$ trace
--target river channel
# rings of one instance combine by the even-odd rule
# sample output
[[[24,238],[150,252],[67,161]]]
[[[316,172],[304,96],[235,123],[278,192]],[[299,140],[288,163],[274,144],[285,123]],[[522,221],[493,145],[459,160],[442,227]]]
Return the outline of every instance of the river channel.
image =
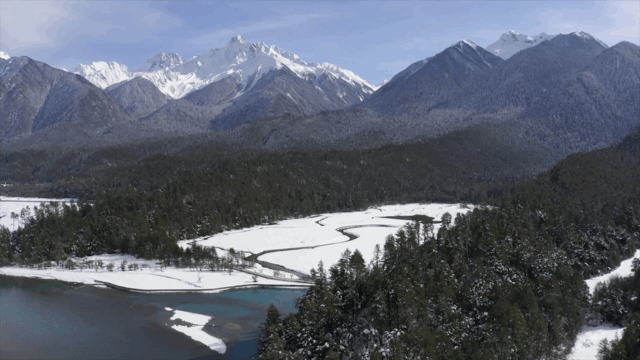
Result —
[[[241,290],[215,294],[164,293],[160,294],[140,294],[55,281],[4,276],[0,275],[0,359],[246,359],[255,354],[260,322],[264,321],[268,305],[273,302],[283,315],[295,311],[295,302],[307,290],[290,289],[261,289]],[[174,330],[169,325],[172,314],[164,307],[207,315],[214,317],[214,326],[207,329],[210,334],[223,340],[228,348],[222,355]]]

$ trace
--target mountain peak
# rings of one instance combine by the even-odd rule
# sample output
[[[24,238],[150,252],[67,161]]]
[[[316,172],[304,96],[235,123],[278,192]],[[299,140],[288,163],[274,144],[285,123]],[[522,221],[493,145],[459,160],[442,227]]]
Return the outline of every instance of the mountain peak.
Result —
[[[481,68],[490,68],[497,64],[496,60],[500,61],[495,54],[492,54],[473,42],[467,39],[462,39],[442,52],[452,55],[454,59],[459,62],[467,63],[467,64],[471,63]]]
[[[125,68],[119,69],[115,66],[107,66],[107,64],[91,64],[92,68],[79,68],[76,72],[102,88],[138,76],[151,80],[162,92],[174,98],[179,98],[192,91],[232,75],[239,77],[238,82],[249,88],[271,70],[281,69],[284,65],[304,80],[320,79],[322,74],[330,74],[361,90],[366,94],[373,92],[374,87],[352,72],[335,65],[327,63],[318,64],[303,61],[295,54],[275,46],[257,42],[248,44],[239,34],[232,37],[224,47],[211,49],[202,55],[197,55],[189,59],[182,59],[178,54],[159,52],[150,58],[140,67],[134,71],[129,71]]]
[[[237,34],[229,40],[228,44],[238,43],[242,44],[246,43],[240,34]]]
[[[0,51],[0,57],[1,59],[8,60],[10,57],[6,52],[2,51]]]
[[[544,33],[544,32],[536,36],[530,36],[518,32],[514,30],[510,30],[506,33],[502,34],[498,40],[486,47],[486,50],[500,57],[505,60],[521,50],[534,46],[545,40],[550,40],[555,37]]]
[[[472,48],[476,49],[478,46],[478,45],[467,39],[462,39],[455,45],[461,44],[459,45],[465,44],[472,47]]]
[[[583,39],[584,40],[593,40],[597,42],[605,48],[608,48],[608,44],[607,46],[605,43],[593,36],[580,30],[572,33],[569,35],[574,35]]]
[[[183,63],[184,61],[181,56],[176,53],[171,52],[167,53],[167,52],[160,51],[153,56],[147,59],[136,71],[149,72],[170,69],[174,67]]]
[[[471,48],[473,51],[478,52],[479,47],[480,49],[482,48],[473,42],[467,39],[462,39],[451,46],[447,49],[455,49],[463,52],[468,51],[465,49]]]

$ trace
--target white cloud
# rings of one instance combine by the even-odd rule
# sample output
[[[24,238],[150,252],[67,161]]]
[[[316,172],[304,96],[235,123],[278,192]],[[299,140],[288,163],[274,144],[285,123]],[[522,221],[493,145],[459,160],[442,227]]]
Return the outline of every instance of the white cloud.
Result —
[[[59,24],[66,19],[73,19],[73,15],[65,7],[63,3],[44,2],[36,1],[2,1],[0,4],[0,37],[2,40],[2,48],[12,52],[33,46],[50,46],[54,44]]]
[[[624,40],[638,44],[640,40],[640,2],[636,1],[611,1],[607,2],[595,2],[592,9],[568,9],[552,10],[540,13],[540,21],[546,22],[547,28],[546,32],[550,34],[568,33],[580,30],[591,34],[597,37],[609,45],[613,45]]]
[[[12,52],[60,47],[70,43],[81,42],[85,39],[95,40],[105,36],[102,40],[115,41],[127,43],[151,38],[154,32],[166,31],[181,25],[180,21],[159,9],[152,7],[150,3],[144,2],[103,1],[97,2],[37,1],[23,1],[1,0],[0,5],[0,37],[3,49]]]
[[[612,20],[613,27],[604,31],[594,34],[595,35],[603,39],[613,38],[611,42],[616,42],[622,40],[626,40],[640,45],[640,1],[619,1],[610,3],[605,16]]]

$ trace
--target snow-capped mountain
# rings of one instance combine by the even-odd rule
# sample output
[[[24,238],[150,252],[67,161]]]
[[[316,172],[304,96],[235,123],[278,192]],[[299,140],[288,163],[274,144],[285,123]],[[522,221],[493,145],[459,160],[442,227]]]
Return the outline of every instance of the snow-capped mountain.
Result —
[[[510,30],[504,34],[495,42],[485,48],[485,49],[506,60],[507,59],[519,51],[536,45],[545,40],[550,40],[556,36],[545,34],[544,32],[536,36],[530,36],[519,33],[514,30]]]
[[[323,74],[329,74],[359,89],[363,95],[371,94],[375,87],[352,72],[330,63],[315,63],[303,61],[295,54],[275,46],[262,43],[248,43],[239,35],[235,35],[224,47],[211,49],[204,54],[185,60],[175,53],[159,53],[149,59],[135,71],[130,71],[126,66],[113,62],[96,62],[86,65],[79,65],[75,71],[99,87],[104,88],[119,82],[139,76],[150,80],[164,93],[174,98],[180,98],[192,91],[232,75],[238,77],[239,83],[246,91],[266,73],[286,67],[292,71],[299,77],[308,81],[315,81]]]
[[[0,142],[14,138],[25,138],[31,136],[43,136],[60,144],[71,139],[85,137],[117,123],[130,121],[130,118],[117,103],[101,90],[77,75],[54,68],[44,63],[22,56],[0,61]]]
[[[109,86],[132,78],[132,74],[126,66],[113,61],[108,62],[102,61],[97,61],[90,64],[79,64],[74,71],[75,73],[84,77],[95,85],[103,89]]]
[[[360,107],[372,109],[385,113],[412,113],[424,115],[430,107],[445,103],[454,98],[479,76],[489,71],[504,62],[501,58],[477,45],[471,41],[463,39],[432,57],[417,61],[396,75],[365,101]]]
[[[594,40],[605,48],[605,49],[608,48],[608,45],[607,45],[603,42],[597,38],[593,36],[582,31],[577,31],[572,33],[573,34],[581,38],[585,41],[587,41]]]
[[[158,70],[167,70],[183,63],[184,61],[181,56],[175,53],[171,53],[159,52],[154,56],[146,60],[136,71],[139,72],[150,72]]]
[[[10,57],[6,52],[2,51],[0,51],[0,59],[8,60]]]

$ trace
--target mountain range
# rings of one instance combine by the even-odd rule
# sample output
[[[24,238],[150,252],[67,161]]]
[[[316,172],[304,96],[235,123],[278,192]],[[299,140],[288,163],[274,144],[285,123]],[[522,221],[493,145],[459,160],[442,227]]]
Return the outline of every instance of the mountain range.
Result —
[[[468,41],[458,42],[440,53],[412,64],[360,104],[338,111],[320,113],[309,117],[281,117],[253,122],[231,132],[215,134],[216,140],[237,144],[258,144],[262,147],[273,149],[340,147],[345,148],[371,148],[391,144],[418,142],[457,131],[467,131],[470,138],[491,132],[492,139],[499,139],[506,146],[516,145],[540,153],[549,165],[570,153],[602,147],[617,141],[640,123],[640,111],[638,97],[640,93],[640,51],[637,45],[625,41],[608,48],[594,37],[579,32],[555,37],[523,50],[505,60]]]
[[[243,91],[247,91],[262,77],[270,71],[286,67],[300,77],[323,89],[320,79],[323,74],[334,77],[351,86],[357,88],[357,98],[366,96],[374,91],[375,87],[352,72],[335,65],[327,63],[312,63],[301,60],[299,56],[276,46],[259,42],[248,43],[239,35],[235,35],[223,48],[214,48],[204,54],[184,60],[179,54],[160,52],[148,59],[134,71],[130,71],[125,65],[114,62],[106,62],[102,61],[78,65],[74,72],[84,77],[97,86],[103,89],[120,82],[139,77],[148,79],[165,94],[175,99],[184,97],[186,94],[227,77],[234,76]]]
[[[176,54],[158,53],[132,72],[122,64],[101,62],[78,66],[76,75],[24,57],[0,60],[0,104],[2,108],[2,147],[6,148],[104,145],[185,136],[218,143],[231,148],[256,149],[369,148],[392,144],[419,142],[457,131],[469,132],[469,136],[477,136],[469,129],[479,129],[504,143],[543,152],[550,163],[569,153],[605,146],[619,139],[640,122],[639,46],[623,42],[609,48],[596,38],[582,32],[552,36],[544,34],[532,37],[510,31],[486,49],[468,40],[459,41],[437,54],[415,62],[377,89],[351,72],[334,65],[304,62],[295,54],[261,43],[247,43],[239,36],[233,37],[225,46],[187,60]]]

